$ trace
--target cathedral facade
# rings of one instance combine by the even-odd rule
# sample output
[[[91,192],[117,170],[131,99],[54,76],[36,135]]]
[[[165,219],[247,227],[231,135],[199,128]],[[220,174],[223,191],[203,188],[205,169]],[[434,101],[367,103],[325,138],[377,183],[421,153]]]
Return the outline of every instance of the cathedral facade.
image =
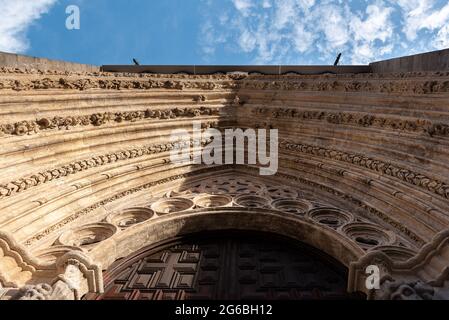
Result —
[[[449,69],[418,68],[409,59],[357,67],[256,68],[252,70],[213,68],[159,68],[157,73],[143,67],[76,67],[64,64],[47,67],[19,62],[0,68],[0,299],[85,300],[298,299],[379,299],[384,300],[449,299]],[[175,163],[171,156],[178,143],[171,138],[174,129],[192,133],[192,123],[200,123],[200,131],[233,129],[278,130],[278,169],[274,175],[260,175],[260,164],[233,164]],[[186,139],[192,154],[214,142],[204,137],[197,143]]]

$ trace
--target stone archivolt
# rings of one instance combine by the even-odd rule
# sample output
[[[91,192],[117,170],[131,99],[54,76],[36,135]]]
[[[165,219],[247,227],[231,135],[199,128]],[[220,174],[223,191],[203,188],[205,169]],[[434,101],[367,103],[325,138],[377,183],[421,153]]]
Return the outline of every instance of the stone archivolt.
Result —
[[[0,174],[0,289],[5,298],[42,299],[79,299],[86,293],[102,291],[102,271],[117,260],[154,243],[194,232],[229,229],[256,230],[282,234],[311,245],[334,257],[350,269],[349,290],[364,291],[365,267],[371,264],[381,264],[385,275],[380,292],[366,292],[376,299],[439,298],[445,295],[448,280],[447,230],[449,226],[449,168],[447,164],[449,125],[449,73],[431,73],[300,76],[296,75],[269,76],[245,74],[207,76],[52,72],[0,68]],[[203,127],[230,128],[267,127],[280,129],[280,170],[273,178],[254,177],[259,170],[254,166],[191,166],[171,163],[168,155],[175,145],[168,139],[173,128],[190,129],[192,120],[202,120]]]
[[[152,155],[171,151],[175,147],[176,143],[169,143],[165,144],[157,144],[137,149],[131,149],[110,154],[97,156],[89,159],[79,161],[57,168],[38,173],[29,177],[26,177],[0,186],[0,199],[11,196],[15,193],[19,193],[28,189],[42,184],[87,170],[108,164],[130,159],[134,159],[148,155]],[[203,139],[202,146],[206,145],[208,142]],[[188,143],[193,147],[193,142]],[[213,126],[213,124],[209,124],[208,126]]]
[[[280,176],[287,180],[292,180],[301,184],[310,186],[316,190],[321,190],[329,194],[331,194],[340,198],[355,205],[360,208],[365,212],[367,216],[373,216],[377,217],[387,224],[394,228],[396,231],[401,233],[411,240],[419,247],[425,244],[425,241],[408,228],[397,221],[391,218],[384,213],[368,205],[362,201],[350,195],[341,192],[332,188],[299,177],[280,174]]]
[[[295,109],[277,109],[261,108],[253,111],[255,115],[268,116],[273,119],[286,118],[298,120],[310,120],[321,121],[332,124],[341,125],[352,125],[364,127],[375,127],[392,130],[413,132],[420,133],[424,133],[431,137],[438,136],[449,136],[449,126],[442,123],[435,123],[431,121],[422,119],[409,119],[388,117],[377,117],[371,114],[334,112],[316,111],[299,111]]]
[[[79,126],[100,126],[105,125],[111,122],[121,123],[126,121],[133,122],[140,120],[152,119],[164,120],[182,118],[191,118],[205,116],[219,115],[219,109],[215,108],[199,107],[201,108],[187,108],[183,109],[177,108],[166,110],[158,110],[148,109],[144,111],[138,111],[111,113],[111,112],[80,116],[64,117],[44,118],[31,121],[23,121],[12,124],[4,124],[0,125],[0,134],[13,135],[27,135],[36,134],[40,131],[55,129],[68,129]]]
[[[284,141],[280,146],[286,150],[310,154],[335,160],[350,163],[359,166],[387,175],[394,177],[416,186],[423,188],[447,199],[449,199],[449,186],[447,183],[434,179],[428,177],[422,174],[379,160],[374,159],[358,154],[353,154],[336,150],[313,146],[288,142]]]

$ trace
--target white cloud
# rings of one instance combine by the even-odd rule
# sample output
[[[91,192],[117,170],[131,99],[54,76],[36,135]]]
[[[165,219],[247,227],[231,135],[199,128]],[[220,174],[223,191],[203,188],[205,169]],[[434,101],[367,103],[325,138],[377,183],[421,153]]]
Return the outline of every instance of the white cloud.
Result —
[[[438,49],[444,49],[449,48],[449,25],[447,25],[442,28],[439,31],[433,42],[434,47]]]
[[[336,49],[346,44],[349,40],[350,36],[348,28],[348,24],[349,20],[347,16],[347,7],[345,8],[335,5],[324,5],[320,6],[312,13],[313,19],[310,23],[314,22],[315,26],[314,29],[316,32],[320,32],[324,33],[328,48],[332,50],[332,49]]]
[[[293,42],[295,47],[298,52],[303,53],[310,49],[312,45],[316,38],[314,34],[311,32],[306,30],[306,28],[302,25],[297,25],[294,27],[293,34]]]
[[[398,5],[402,8],[403,21],[404,25],[403,28],[408,40],[412,41],[416,39],[418,35],[418,32],[424,30],[431,31],[442,28],[449,23],[449,3],[448,3],[442,7],[438,6],[438,2],[434,0],[398,0]]]
[[[352,18],[351,25],[351,30],[356,40],[361,41],[367,41],[371,42],[377,40],[385,42],[392,36],[393,32],[393,25],[390,16],[393,10],[389,7],[385,7],[377,5],[369,5],[366,10],[367,18],[363,20],[356,16]]]
[[[257,43],[256,38],[254,38],[252,34],[247,30],[244,30],[241,36],[240,37],[239,43],[241,48],[246,52],[250,52],[254,50]]]
[[[359,1],[359,5],[353,6],[353,1],[331,0],[226,0],[234,5],[228,13],[229,21],[225,24],[221,24],[215,29],[209,46],[220,45],[216,40],[226,44],[225,50],[232,49],[236,54],[241,53],[251,58],[251,62],[267,64],[288,63],[316,63],[320,61],[329,65],[339,52],[343,52],[343,63],[363,64],[390,57],[395,54],[405,54],[444,48],[449,46],[449,2],[438,0],[383,0]],[[212,14],[207,21],[217,26],[217,20]],[[365,3],[364,8],[360,3]]]
[[[254,5],[252,1],[253,0],[233,0],[234,5],[237,10],[240,11],[243,15],[247,16],[251,9]]]
[[[394,10],[390,7],[386,7],[379,3],[374,5],[369,5],[366,10],[366,18],[364,20],[357,16],[353,16],[350,26],[353,42],[354,53],[352,59],[352,64],[361,64],[370,62],[378,56],[382,56],[391,52],[394,47],[394,42],[393,38],[394,32],[394,25],[391,19],[391,15]]]
[[[0,10],[1,14],[0,23],[0,51],[23,53],[28,49],[29,45],[28,41],[26,38],[26,32],[28,28],[34,21],[38,19],[49,10],[56,1],[57,0],[0,0]]]

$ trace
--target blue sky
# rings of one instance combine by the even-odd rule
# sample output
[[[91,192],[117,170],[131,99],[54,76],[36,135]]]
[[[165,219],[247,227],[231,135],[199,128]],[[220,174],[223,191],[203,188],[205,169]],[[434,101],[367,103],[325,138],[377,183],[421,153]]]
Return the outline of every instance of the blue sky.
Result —
[[[90,64],[128,64],[135,57],[143,64],[331,64],[339,52],[343,53],[342,64],[361,64],[393,57],[440,49],[449,48],[449,1],[445,0],[272,0],[0,0],[0,51],[13,52]],[[80,30],[66,30],[65,21],[68,16],[65,11],[68,5],[76,5],[80,8],[81,26]]]

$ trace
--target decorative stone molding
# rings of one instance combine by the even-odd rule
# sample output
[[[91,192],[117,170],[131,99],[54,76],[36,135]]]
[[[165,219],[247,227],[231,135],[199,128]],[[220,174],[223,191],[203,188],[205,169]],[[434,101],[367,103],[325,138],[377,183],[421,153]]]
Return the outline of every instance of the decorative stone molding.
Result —
[[[384,281],[382,285],[382,289],[378,295],[378,300],[410,300],[414,301],[421,300],[449,300],[449,285],[447,289],[441,288],[436,288],[429,285],[421,281],[396,281],[388,279]]]
[[[414,257],[417,253],[417,252],[409,248],[398,246],[390,245],[387,245],[383,246],[379,246],[373,249],[372,250],[383,252],[393,260],[396,261],[406,261]]]
[[[418,247],[422,247],[426,242],[412,231],[397,221],[392,219],[386,214],[368,205],[362,201],[350,195],[341,192],[332,188],[303,178],[298,176],[294,176],[287,174],[282,173],[278,173],[278,177],[281,178],[301,183],[334,195],[344,200],[349,201],[355,205],[366,211],[368,216],[370,215],[374,215],[379,218],[392,227],[397,231],[405,235],[409,239],[413,241]]]
[[[55,77],[53,76],[44,78],[40,77],[27,77],[19,79],[4,79],[0,80],[0,89],[7,89],[17,91],[44,90],[56,89],[59,90],[75,90],[84,91],[92,89],[113,90],[155,90],[159,89],[174,90],[205,90],[209,91],[223,89],[235,89],[236,83],[230,79],[222,81],[185,81],[178,79],[156,79],[136,77],[132,79],[114,77],[109,78],[105,77],[83,77],[79,78],[75,77]]]
[[[60,276],[57,277],[57,280],[62,280],[75,290],[75,299],[79,299],[84,294],[88,292],[95,293],[103,293],[104,287],[102,269],[100,265],[96,264],[88,257],[82,253],[76,252],[70,252],[57,260],[56,266],[59,271]],[[78,272],[78,271],[84,277],[78,278]],[[81,282],[77,283],[77,279]]]
[[[137,208],[131,208],[123,210],[122,211],[110,214],[105,220],[107,222],[114,225],[123,230],[135,225],[142,223],[149,220],[154,217],[155,213],[153,210],[146,208],[141,208],[135,207]]]
[[[81,254],[73,253],[69,253],[59,259],[56,265],[60,273],[51,283],[42,283],[34,285],[28,285],[21,288],[10,298],[13,300],[80,300],[83,294],[90,292],[99,293],[103,293],[103,282],[101,269],[97,266],[91,264],[90,260]]]
[[[0,231],[0,288],[23,288],[19,290],[15,289],[5,289],[2,294],[17,299],[30,299],[34,300],[55,299],[61,299],[64,297],[71,299],[76,298],[77,294],[74,290],[82,291],[87,289],[93,292],[100,292],[103,290],[102,273],[100,267],[94,264],[81,252],[77,252],[76,249],[68,252],[61,256],[61,247],[51,253],[56,254],[56,260],[40,260],[29,254],[27,250],[15,241],[12,236]],[[29,281],[37,282],[41,279],[45,281],[52,275],[56,278],[51,283],[43,282],[37,285],[25,286]],[[73,267],[68,266],[76,266],[82,276],[74,282],[73,277],[75,277]],[[5,257],[9,262],[4,264]],[[10,263],[14,261],[14,266]],[[85,286],[82,281],[86,281]],[[62,281],[66,284],[60,283]]]
[[[286,74],[266,75],[259,72],[235,72],[227,73],[219,72],[212,74],[167,73],[141,73],[97,71],[67,70],[57,70],[22,67],[1,66],[0,73],[19,75],[41,75],[79,76],[103,78],[107,77],[124,78],[163,79],[187,79],[220,80],[239,80],[246,79],[255,81],[260,80],[271,80],[269,81],[284,79],[292,80],[299,79],[359,79],[382,80],[412,78],[426,78],[449,77],[449,72],[443,71],[424,71],[402,72],[362,73],[334,73],[310,74],[300,74],[296,72],[290,72]]]
[[[274,209],[281,211],[295,214],[300,215],[304,215],[308,212],[313,208],[313,204],[308,201],[304,200],[292,199],[279,199],[272,202],[271,205]]]
[[[68,224],[88,214],[98,208],[112,202],[141,191],[171,182],[210,172],[210,169],[200,169],[200,170],[185,174],[170,177],[160,180],[151,182],[142,186],[131,189],[104,200],[82,210],[41,232],[26,241],[25,245],[29,246],[62,228]],[[307,185],[311,184],[315,188],[317,187],[326,192],[329,192],[335,195],[351,202],[365,210],[370,214],[374,214],[393,227],[397,231],[404,234],[408,239],[413,240],[420,248],[425,242],[404,226],[393,220],[383,213],[373,208],[368,206],[361,201],[350,196],[337,191],[329,187],[318,184],[299,177],[279,173],[278,176],[281,179],[293,180]],[[233,201],[238,205],[244,206],[269,207],[271,201],[266,198],[250,194],[245,194]],[[290,190],[285,190],[274,187],[267,189],[272,191],[271,195],[275,198],[282,199],[286,196],[290,197],[296,193]],[[205,192],[212,193],[216,189],[192,188],[190,192],[200,194]],[[235,195],[236,188],[242,188],[242,183],[233,185],[229,183],[229,195]],[[248,193],[252,190],[261,191],[260,186],[249,186]],[[231,168],[223,165],[220,169],[225,170]],[[248,168],[249,172],[254,168]]]
[[[36,134],[41,131],[56,129],[64,129],[68,130],[75,127],[82,126],[101,126],[110,123],[135,122],[141,120],[164,120],[182,118],[193,118],[203,116],[217,116],[220,112],[220,108],[201,107],[197,108],[180,108],[153,110],[154,109],[120,112],[114,113],[110,112],[79,116],[62,117],[56,116],[52,118],[45,118],[8,124],[0,124],[0,134],[21,136],[26,135]]]
[[[241,195],[243,196],[238,196],[234,201],[237,205],[248,208],[266,208],[270,206],[270,200],[260,196],[252,195]]]
[[[96,203],[64,219],[60,222],[50,227],[28,239],[25,243],[26,246],[30,246],[36,242],[42,239],[56,231],[64,227],[68,224],[72,222],[109,203],[116,201],[125,197],[144,190],[152,188],[156,186],[179,180],[199,174],[204,173],[209,171],[209,169],[200,169],[200,170],[184,174],[173,176],[159,180],[150,182],[141,186],[122,192],[104,200]],[[226,166],[222,168],[226,170]]]
[[[329,92],[359,92],[382,93],[391,94],[395,93],[408,94],[423,94],[442,93],[449,92],[449,82],[447,79],[435,80],[422,80],[418,79],[404,80],[397,78],[390,81],[371,81],[369,74],[365,79],[353,80],[354,76],[347,76],[347,79],[331,79],[335,77],[333,76],[328,80],[322,78],[310,76],[303,76],[303,81],[295,81],[295,77],[288,80],[267,81],[263,80],[253,81],[244,81],[240,84],[240,88],[255,90],[298,91]]]
[[[80,300],[75,298],[74,291],[65,282],[61,281],[57,281],[55,284],[51,285],[43,283],[43,284],[34,285],[26,286],[20,289],[16,295],[12,297],[12,300]]]
[[[380,246],[392,245],[396,240],[394,233],[385,231],[377,226],[372,224],[364,223],[353,223],[345,225],[342,229],[342,232],[355,241],[359,245],[363,248],[367,250],[375,247]]]
[[[152,204],[151,208],[158,216],[162,216],[173,213],[177,213],[182,212],[193,209],[195,205],[193,201],[183,198],[170,198],[168,199],[162,199]]]
[[[62,245],[80,247],[86,249],[91,249],[94,245],[111,237],[119,231],[118,227],[112,224],[106,223],[94,223],[96,224],[85,225],[75,229],[66,232],[60,235],[58,239],[58,243]]]
[[[398,131],[406,131],[416,133],[423,133],[431,137],[438,136],[445,137],[449,136],[449,125],[442,123],[436,123],[426,119],[419,118],[411,119],[379,116],[374,114],[351,112],[336,112],[283,108],[258,108],[253,110],[253,115],[256,117],[260,116],[265,118],[278,119],[295,119],[295,121],[307,120],[320,121],[331,124],[344,125],[349,125],[363,127],[374,127]]]
[[[196,207],[201,208],[211,208],[226,207],[231,205],[233,200],[231,197],[224,195],[213,195],[203,194],[194,198],[194,202]]]
[[[413,185],[424,189],[447,199],[449,199],[449,184],[429,177],[423,174],[392,164],[388,162],[368,157],[358,154],[352,154],[332,149],[284,141],[280,144],[280,148],[290,151],[303,153],[352,164],[383,174],[399,179]]]
[[[311,219],[322,225],[335,229],[337,229],[354,221],[355,219],[354,215],[339,209],[335,208],[329,208],[323,207],[321,208],[317,208],[310,211],[307,216]]]
[[[52,286],[44,283],[45,284],[41,284],[29,286],[22,287],[14,298],[13,296],[13,300],[52,300],[54,290]],[[60,293],[56,291],[55,294],[56,294]]]
[[[449,300],[449,265],[447,262],[447,258],[449,251],[449,230],[440,233],[434,238],[432,242],[423,247],[419,253],[412,258],[405,261],[393,261],[388,255],[381,251],[375,250],[362,257],[358,262],[351,262],[349,278],[349,290],[352,292],[359,291],[366,292],[373,299],[396,299],[400,300],[413,299],[442,299]],[[381,271],[381,283],[382,285],[380,290],[368,290],[365,285],[367,275],[366,270],[368,266],[378,266]]]
[[[131,159],[136,159],[144,156],[157,154],[170,151],[183,142],[173,142],[175,143],[155,144],[139,148],[130,149],[109,154],[96,156],[91,158],[74,162],[57,168],[51,169],[23,178],[11,182],[6,184],[0,185],[0,198],[9,197],[29,189],[67,176],[72,175],[94,168],[114,163]],[[203,139],[201,143],[203,147],[211,142]],[[194,146],[193,142],[190,142],[190,147]]]
[[[173,191],[167,197],[161,198],[156,194],[154,196],[155,202],[151,199],[146,200],[151,204],[152,210],[144,207],[131,208],[119,211],[108,216],[106,221],[120,227],[124,231],[133,230],[141,225],[151,225],[157,223],[159,218],[168,219],[175,215],[183,213],[192,214],[198,211],[204,211],[230,207],[241,208],[245,210],[265,209],[278,212],[292,219],[300,219],[311,223],[328,226],[331,232],[337,232],[364,250],[371,249],[363,246],[364,243],[358,242],[358,237],[366,237],[377,240],[376,246],[395,243],[395,237],[378,225],[363,223],[354,224],[355,216],[337,208],[327,207],[317,202],[313,203],[303,198],[295,198],[271,200],[278,195],[279,189],[274,185],[265,185],[261,182],[251,182],[243,177],[239,178],[228,176],[229,181],[237,181],[237,185],[242,186],[246,185],[261,190],[266,190],[264,195],[261,191],[258,195],[250,194],[235,196],[225,193],[213,195],[205,194],[198,195],[194,192],[199,185],[192,186],[191,190]],[[97,232],[92,228],[99,225],[86,225],[64,233],[60,237],[58,242],[67,245],[78,246],[85,249],[93,250],[92,239],[96,242],[95,247],[101,246],[102,241],[111,238],[107,245],[117,237],[121,237],[121,234],[115,233],[103,237],[104,232]],[[229,191],[233,191],[233,185],[226,182],[225,175],[216,181],[222,181]],[[86,229],[89,243],[83,243]],[[109,224],[101,224],[102,226],[110,228]],[[70,242],[75,238],[78,243]],[[211,180],[206,178],[205,182]],[[124,221],[124,225],[119,224]]]
[[[281,233],[287,230],[300,241],[319,235],[324,238],[314,240],[319,249],[325,249],[329,242],[338,238],[353,254],[346,264],[366,253],[368,263],[377,263],[386,277],[374,298],[437,298],[444,292],[449,274],[447,243],[422,254],[429,238],[449,220],[444,213],[445,202],[449,199],[449,187],[443,162],[449,129],[445,98],[449,92],[449,73],[418,73],[386,75],[289,75],[269,76],[250,74],[208,76],[48,72],[1,69],[0,95],[8,120],[0,125],[0,134],[5,142],[4,175],[0,191],[5,217],[14,216],[14,221],[1,220],[2,228],[16,233],[32,252],[0,234],[0,287],[21,287],[27,283],[42,284],[23,289],[22,295],[48,299],[69,297],[77,299],[85,292],[101,291],[101,267],[75,257],[86,252],[98,261],[109,263],[122,256],[101,258],[107,250],[127,250],[128,238],[142,232],[134,241],[148,241],[186,231],[200,231],[215,222],[218,228],[231,226],[239,229],[242,216],[248,224]],[[251,179],[254,167],[224,166],[208,168],[172,165],[167,155],[177,144],[167,142],[170,128],[196,119],[206,120],[205,129],[210,126],[233,127],[238,123],[245,127],[261,121],[267,129],[276,125],[292,128],[281,145],[281,165],[279,174],[271,179]],[[84,152],[106,148],[110,140],[126,144],[121,135],[125,131],[137,135],[129,140],[130,146],[146,137],[157,144],[131,147],[127,150],[108,150],[104,154],[84,159]],[[344,151],[295,142],[294,132],[322,141],[332,141],[335,128]],[[370,141],[369,131],[407,137],[396,153],[390,137],[384,145],[381,137]],[[357,291],[363,284],[364,268],[360,267],[354,281]],[[373,153],[373,157],[353,149],[363,144]],[[67,183],[60,192],[50,187],[58,180]],[[78,174],[93,180],[92,184],[75,181]],[[234,179],[222,180],[221,171],[231,173]],[[63,245],[47,246],[60,235]],[[180,188],[164,197],[168,188],[176,184]],[[15,113],[15,105],[22,105],[26,110]],[[385,190],[389,183],[396,185],[391,193]],[[407,150],[411,153],[406,157],[394,156]],[[308,124],[297,132],[293,127],[299,124]],[[65,128],[77,133],[61,135]],[[108,228],[92,228],[92,222],[104,226]],[[415,148],[414,136],[423,145]],[[262,224],[276,220],[279,226]],[[127,111],[118,105],[129,102]],[[368,190],[373,193],[366,197],[361,193]],[[191,228],[189,221],[195,221],[197,228]],[[133,208],[143,203],[149,208]],[[55,212],[57,220],[47,217]],[[330,130],[318,130],[324,124]],[[329,245],[329,250],[341,250]],[[374,150],[382,150],[377,157]]]
[[[26,249],[16,242],[14,238],[10,234],[0,231],[0,283],[5,287],[19,287],[21,286],[31,279],[32,275],[38,270],[51,270],[51,264],[41,264],[37,259],[30,255]]]
[[[211,75],[196,76],[190,75],[146,75],[130,73],[62,73],[47,71],[18,70],[2,69],[0,73],[11,74],[11,78],[6,77],[0,81],[0,89],[6,89],[20,91],[57,89],[62,90],[76,90],[83,91],[91,89],[114,90],[153,90],[157,89],[176,90],[234,90],[238,89],[253,90],[304,91],[325,92],[362,92],[391,94],[395,93],[406,94],[428,94],[449,92],[449,82],[445,73],[432,73],[432,72],[380,75],[367,74],[347,75],[313,75],[249,76],[245,74]],[[427,80],[432,76],[435,80]]]
[[[145,224],[157,223],[158,217],[169,218],[176,214],[185,213],[193,213],[200,210],[205,211],[215,209],[230,207],[238,208],[240,207],[246,210],[259,210],[263,209],[281,212],[287,216],[293,217],[328,227],[334,232],[338,233],[351,241],[365,251],[373,249],[374,247],[385,246],[381,249],[385,251],[395,251],[396,255],[390,255],[390,257],[398,256],[401,248],[394,248],[392,244],[396,242],[396,238],[393,232],[384,230],[381,226],[371,223],[366,223],[356,222],[355,215],[333,207],[326,207],[318,203],[313,204],[309,201],[301,198],[291,199],[280,199],[271,201],[272,197],[268,194],[264,196],[260,195],[247,194],[233,197],[229,194],[223,193],[216,195],[209,195],[201,194],[197,197],[195,192],[185,190],[182,192],[170,192],[177,197],[163,198],[153,203],[151,207],[158,215],[150,221],[147,219]],[[138,212],[146,208],[130,208],[131,212]],[[276,187],[266,187],[267,190],[277,191]],[[230,190],[232,190],[231,185],[227,184]],[[192,207],[194,202],[197,208]],[[189,200],[193,198],[193,202]]]
[[[47,263],[52,263],[50,264],[56,263],[57,260],[66,254],[73,251],[77,251],[82,252],[82,249],[78,247],[74,246],[72,246],[56,245],[49,248],[38,250],[32,253],[35,257],[41,261]]]

